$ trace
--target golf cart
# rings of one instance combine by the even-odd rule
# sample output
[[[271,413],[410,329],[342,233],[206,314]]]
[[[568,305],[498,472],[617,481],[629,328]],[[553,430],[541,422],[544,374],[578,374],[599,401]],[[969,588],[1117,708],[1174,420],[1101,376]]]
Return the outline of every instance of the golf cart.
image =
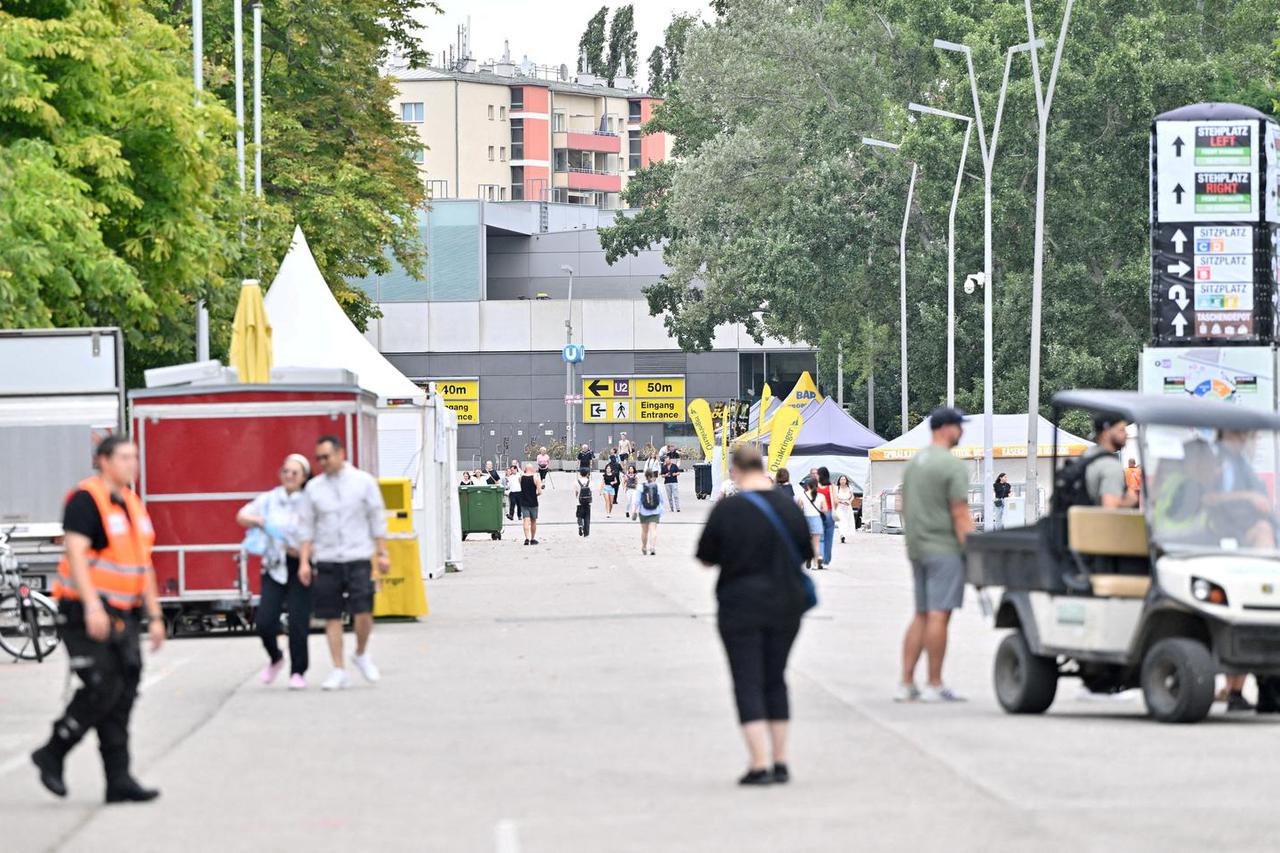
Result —
[[[1053,398],[1055,495],[1048,517],[1033,525],[971,535],[966,548],[968,581],[978,588],[1001,588],[994,626],[1012,630],[999,645],[994,664],[994,686],[999,703],[1010,713],[1043,713],[1052,704],[1060,676],[1078,676],[1089,691],[1106,694],[1140,686],[1150,715],[1163,722],[1196,722],[1206,717],[1214,700],[1215,675],[1253,673],[1261,679],[1280,675],[1280,522],[1274,507],[1276,453],[1280,416],[1214,401],[1123,392],[1081,390],[1060,393]],[[1064,412],[1112,413],[1137,426],[1138,453],[1142,471],[1141,509],[1110,509],[1089,505],[1064,506],[1072,476],[1078,484],[1082,461],[1057,459],[1057,430]]]

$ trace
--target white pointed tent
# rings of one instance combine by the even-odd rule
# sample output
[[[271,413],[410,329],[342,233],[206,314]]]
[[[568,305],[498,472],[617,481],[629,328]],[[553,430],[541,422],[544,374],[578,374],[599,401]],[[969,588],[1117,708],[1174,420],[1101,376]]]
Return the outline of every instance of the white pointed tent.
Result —
[[[461,565],[461,529],[456,497],[456,414],[427,400],[427,394],[396,368],[356,329],[338,304],[317,265],[300,228],[295,228],[291,245],[264,300],[273,328],[274,366],[281,367],[342,368],[354,372],[360,386],[378,396],[378,475],[385,477],[408,477],[413,483],[415,524],[425,571],[431,577],[442,575],[446,564]]]

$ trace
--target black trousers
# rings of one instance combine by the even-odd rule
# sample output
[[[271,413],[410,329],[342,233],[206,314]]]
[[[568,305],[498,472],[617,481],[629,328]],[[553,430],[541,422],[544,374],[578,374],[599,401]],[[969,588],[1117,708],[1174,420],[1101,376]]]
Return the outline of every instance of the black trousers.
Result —
[[[730,667],[739,719],[742,724],[761,720],[784,721],[789,719],[789,704],[785,673],[786,663],[800,624],[798,619],[792,622],[769,625],[745,627],[720,625],[720,632]]]
[[[278,641],[281,612],[287,602],[290,663],[290,671],[294,674],[305,674],[309,666],[308,639],[312,607],[312,588],[303,585],[298,578],[299,559],[289,555],[286,560],[287,568],[286,584],[280,584],[264,573],[262,577],[262,588],[255,621],[257,632],[272,663],[279,661],[282,657]]]
[[[515,518],[522,518],[523,516],[520,501],[520,497],[519,493],[511,493],[508,495],[509,503],[507,516],[508,520]]]
[[[112,635],[105,643],[89,639],[83,620],[83,611],[77,602],[64,608],[65,621],[61,627],[62,639],[70,657],[71,668],[81,683],[61,717],[54,724],[54,731],[49,747],[64,756],[91,730],[96,730],[107,782],[128,778],[130,765],[128,728],[141,674],[140,625],[138,614],[108,611],[112,622]]]
[[[591,506],[579,504],[576,509],[576,516],[581,535],[585,536],[589,536],[591,519]]]

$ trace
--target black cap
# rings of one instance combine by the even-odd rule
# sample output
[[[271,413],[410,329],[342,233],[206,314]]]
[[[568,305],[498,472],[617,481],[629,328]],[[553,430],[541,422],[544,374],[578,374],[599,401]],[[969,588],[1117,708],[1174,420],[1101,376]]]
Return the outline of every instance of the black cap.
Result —
[[[929,421],[931,430],[937,430],[945,426],[963,424],[967,417],[965,413],[959,409],[948,407],[941,407],[934,410],[930,415]]]

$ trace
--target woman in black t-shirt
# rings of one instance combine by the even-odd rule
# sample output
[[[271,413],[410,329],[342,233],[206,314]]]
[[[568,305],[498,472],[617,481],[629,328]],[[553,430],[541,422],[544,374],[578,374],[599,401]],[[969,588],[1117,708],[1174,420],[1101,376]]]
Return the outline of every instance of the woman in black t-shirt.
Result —
[[[786,661],[807,605],[801,563],[815,557],[805,518],[790,496],[776,490],[763,471],[763,461],[758,450],[746,444],[734,450],[732,476],[740,493],[717,502],[698,542],[697,557],[703,564],[721,568],[717,582],[718,626],[730,667],[740,723],[748,746],[751,768],[739,781],[746,786],[788,782],[789,778],[786,753],[789,705],[785,674]],[[772,511],[767,515],[746,496],[746,491],[761,497]],[[778,524],[785,530],[791,544],[783,539]],[[767,759],[770,742],[772,747],[772,768]]]
[[[602,482],[602,489],[603,501],[606,515],[611,516],[621,482],[621,474],[619,465],[613,461],[608,461],[603,469]]]

